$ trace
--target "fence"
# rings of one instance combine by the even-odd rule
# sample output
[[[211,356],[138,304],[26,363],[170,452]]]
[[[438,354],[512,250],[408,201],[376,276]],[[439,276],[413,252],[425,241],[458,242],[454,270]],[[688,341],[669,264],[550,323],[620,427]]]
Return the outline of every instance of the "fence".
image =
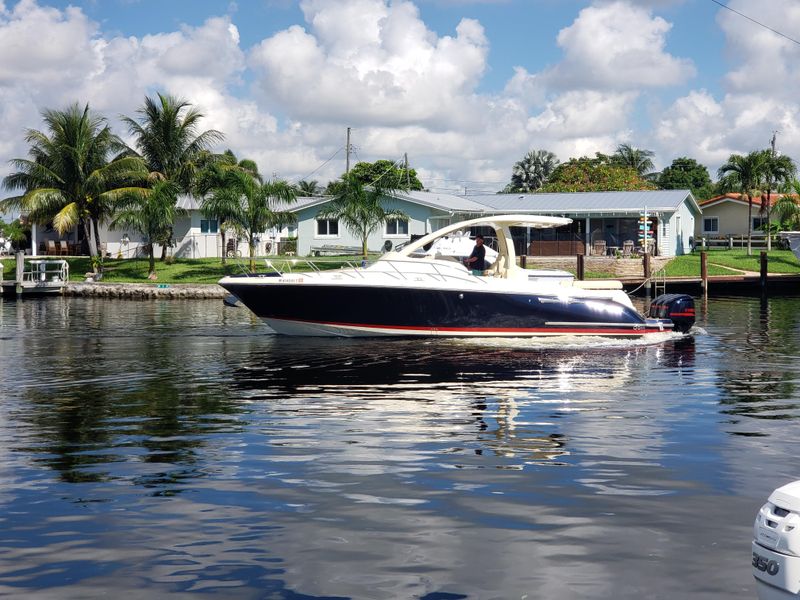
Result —
[[[698,249],[722,248],[731,250],[734,248],[746,248],[748,244],[748,236],[744,234],[736,235],[730,234],[726,236],[716,236],[712,237],[704,236],[699,240]],[[751,248],[767,248],[767,236],[763,233],[753,233],[751,236]],[[774,247],[784,247],[784,240],[773,238],[772,243]]]

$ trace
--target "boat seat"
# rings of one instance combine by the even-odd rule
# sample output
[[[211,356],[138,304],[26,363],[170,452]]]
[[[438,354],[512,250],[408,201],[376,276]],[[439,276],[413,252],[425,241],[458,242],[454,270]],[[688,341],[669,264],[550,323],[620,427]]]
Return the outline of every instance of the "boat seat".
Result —
[[[502,277],[506,277],[505,256],[500,255],[495,262],[488,270],[484,271],[484,276]]]

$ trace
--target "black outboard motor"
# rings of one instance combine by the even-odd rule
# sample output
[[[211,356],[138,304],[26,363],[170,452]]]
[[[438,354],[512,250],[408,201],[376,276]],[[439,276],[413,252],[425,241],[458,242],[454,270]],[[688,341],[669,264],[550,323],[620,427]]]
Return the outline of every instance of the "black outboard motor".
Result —
[[[674,323],[674,331],[682,333],[688,332],[695,322],[695,313],[694,300],[691,296],[683,294],[662,294],[653,300],[650,306],[648,315],[650,318],[669,319]]]

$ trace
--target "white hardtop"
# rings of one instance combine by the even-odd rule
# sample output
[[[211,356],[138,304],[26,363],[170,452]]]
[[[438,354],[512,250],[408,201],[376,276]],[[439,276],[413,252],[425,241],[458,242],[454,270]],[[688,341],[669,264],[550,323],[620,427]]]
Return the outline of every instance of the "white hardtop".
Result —
[[[472,227],[490,227],[495,230],[499,255],[505,258],[505,264],[509,266],[516,264],[516,257],[510,227],[553,228],[570,224],[572,220],[568,218],[541,216],[537,215],[521,215],[501,215],[485,216],[455,223],[442,228],[419,239],[405,246],[401,250],[384,254],[379,260],[396,260],[400,258],[407,258],[428,244],[452,233]]]

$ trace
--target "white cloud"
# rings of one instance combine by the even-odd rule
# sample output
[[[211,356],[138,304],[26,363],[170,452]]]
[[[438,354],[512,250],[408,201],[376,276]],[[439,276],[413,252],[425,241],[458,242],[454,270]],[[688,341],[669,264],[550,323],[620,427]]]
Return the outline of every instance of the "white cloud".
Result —
[[[560,32],[557,39],[565,54],[564,60],[550,72],[549,77],[554,85],[570,89],[581,87],[592,89],[622,89],[626,90],[669,86],[682,83],[695,74],[695,69],[690,60],[673,57],[665,51],[666,36],[672,26],[661,17],[654,17],[650,11],[640,6],[622,0],[589,7],[582,10],[573,24]]]
[[[360,125],[406,125],[424,123],[431,128],[469,128],[476,117],[472,95],[486,67],[488,44],[482,27],[476,21],[465,19],[458,25],[455,36],[438,37],[426,28],[414,4],[402,1],[389,4],[383,0],[360,0],[353,2],[334,0],[307,0],[301,3],[310,31],[296,25],[265,40],[252,50],[250,62],[261,78],[261,90],[268,101],[290,109],[292,118]]]
[[[778,144],[781,152],[800,158],[800,139],[797,135],[800,124],[800,47],[786,39],[730,11],[721,9],[716,18],[725,36],[727,53],[737,63],[725,78],[726,93],[718,101],[707,90],[694,90],[674,102],[656,121],[654,139],[660,154],[671,157],[686,155],[694,157],[708,165],[712,174],[733,153],[741,154],[768,147],[773,131],[779,131]],[[786,31],[800,30],[800,6],[792,0],[777,0],[759,6],[758,20]],[[732,0],[729,6],[745,14],[752,11],[753,5],[742,0]]]

